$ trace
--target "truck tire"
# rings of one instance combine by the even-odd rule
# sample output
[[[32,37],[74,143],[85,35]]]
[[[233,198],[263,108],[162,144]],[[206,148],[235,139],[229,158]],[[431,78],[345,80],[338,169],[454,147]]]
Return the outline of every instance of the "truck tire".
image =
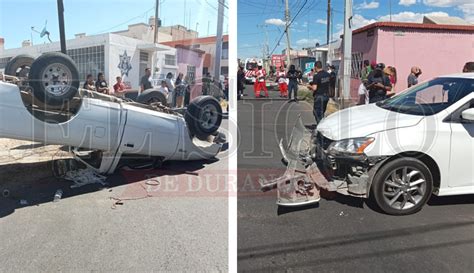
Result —
[[[222,120],[222,109],[218,101],[214,97],[210,96],[200,96],[192,101],[188,107],[185,114],[185,118],[186,122],[191,134],[196,137],[200,139],[207,139],[210,135],[214,135],[219,128]]]
[[[34,97],[46,105],[53,106],[59,106],[66,105],[76,94],[79,87],[79,74],[76,66],[73,60],[68,56],[64,54],[56,52],[51,52],[49,53],[44,53],[34,61],[31,67],[29,75],[29,81]]]
[[[34,59],[31,55],[22,54],[13,58],[7,63],[5,67],[4,74],[21,78],[27,78],[32,65],[34,61]]]
[[[428,167],[421,161],[415,158],[409,157],[402,157],[389,162],[380,168],[374,177],[372,188],[373,193],[372,197],[374,198],[377,205],[383,212],[393,215],[405,215],[412,214],[419,211],[427,202],[431,196],[433,185],[433,177]]]
[[[148,105],[155,102],[159,102],[164,106],[168,106],[166,95],[161,92],[157,90],[159,89],[151,88],[153,89],[148,89],[144,91],[137,97],[136,101],[140,103],[146,104]]]

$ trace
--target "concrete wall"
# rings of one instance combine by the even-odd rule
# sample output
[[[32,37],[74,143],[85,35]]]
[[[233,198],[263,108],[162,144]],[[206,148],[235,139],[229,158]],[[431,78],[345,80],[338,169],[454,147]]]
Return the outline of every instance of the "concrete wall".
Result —
[[[462,68],[466,62],[474,60],[474,33],[462,32],[444,32],[429,30],[410,30],[396,31],[384,29],[379,29],[378,34],[379,38],[377,52],[377,62],[383,62],[387,65],[396,67],[398,76],[398,80],[395,91],[399,92],[407,88],[407,78],[410,72],[412,66],[419,66],[423,72],[419,79],[421,82],[438,76],[462,72]]]
[[[194,51],[182,48],[177,48],[178,64],[178,73],[182,73],[186,76],[188,65],[195,66],[196,70],[195,77],[195,83],[191,90],[191,99],[202,94],[202,70],[204,54],[199,53]]]
[[[399,93],[407,88],[407,78],[410,73],[411,66],[419,66],[422,70],[423,74],[419,78],[420,82],[431,79],[438,76],[461,72],[465,62],[474,60],[474,33],[455,31],[445,31],[418,29],[406,29],[378,28],[374,30],[373,35],[368,37],[367,31],[353,35],[353,53],[359,52],[363,52],[363,59],[385,63],[386,66],[394,66],[397,70],[397,83],[394,90]],[[357,99],[357,90],[360,84],[360,79],[351,78],[351,98]]]

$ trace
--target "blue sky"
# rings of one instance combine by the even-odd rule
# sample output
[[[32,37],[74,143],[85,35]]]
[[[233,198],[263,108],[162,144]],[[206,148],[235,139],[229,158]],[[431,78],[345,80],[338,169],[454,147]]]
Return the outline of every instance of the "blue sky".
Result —
[[[265,29],[268,36],[268,45],[270,54],[275,47],[274,54],[281,54],[282,49],[286,48],[286,38],[282,39],[278,46],[277,42],[284,30],[283,22],[284,18],[284,0],[238,0],[238,58],[262,56],[262,49],[265,43]],[[430,14],[440,16],[458,16],[474,24],[474,0],[353,0],[353,23],[356,28],[378,21],[389,21],[390,3],[391,1],[392,21],[411,22],[421,22],[424,14]],[[299,48],[314,46],[317,41],[321,44],[326,44],[326,26],[327,0],[309,0],[293,23],[290,33],[292,48]],[[333,37],[338,37],[342,31],[344,4],[344,0],[332,0],[333,15]],[[290,14],[293,18],[306,0],[289,0]]]
[[[73,38],[74,34],[84,32],[88,34],[95,34],[123,30],[130,24],[148,22],[148,18],[154,15],[155,0],[63,0],[65,8],[65,25],[67,39]],[[47,19],[47,28],[51,33],[51,37],[53,41],[59,40],[59,33],[57,13],[57,0],[0,0],[0,37],[5,38],[5,48],[11,48],[20,47],[23,40],[30,39],[32,26],[41,31]],[[217,0],[161,0],[160,12],[163,25],[184,24],[192,29],[198,28],[199,36],[207,36],[209,23],[209,35],[215,35],[217,27]],[[33,43],[43,43],[47,40],[40,38],[38,34],[33,33]],[[228,10],[225,8],[224,31],[226,33],[227,25]],[[186,1],[186,12],[184,7]],[[189,21],[190,12],[191,16]]]

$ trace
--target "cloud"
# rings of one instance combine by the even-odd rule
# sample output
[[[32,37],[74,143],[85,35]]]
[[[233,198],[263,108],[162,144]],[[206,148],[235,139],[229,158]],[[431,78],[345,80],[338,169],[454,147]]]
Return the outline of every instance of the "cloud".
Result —
[[[286,25],[284,21],[280,19],[274,18],[269,19],[265,20],[266,25],[267,24],[279,26],[284,26]]]
[[[401,12],[396,14],[392,14],[392,21],[399,22],[405,22],[422,23],[424,15],[428,16],[445,17],[449,16],[449,14],[445,12],[437,12],[423,13],[405,12]],[[389,21],[390,19],[390,15],[379,16],[378,19],[380,21]]]
[[[327,20],[322,19],[318,19],[317,18],[316,23],[327,25]]]
[[[474,24],[474,4],[473,0],[423,0],[423,3],[428,6],[439,7],[454,7],[462,11],[464,16],[464,19],[469,22]]]
[[[412,5],[415,4],[416,4],[417,0],[400,0],[399,3],[399,5],[407,6],[407,7]]]
[[[379,7],[379,3],[375,1],[372,1],[368,3],[364,0],[364,2],[360,4],[355,6],[355,9],[377,9]]]
[[[373,19],[367,19],[363,17],[363,16],[359,14],[355,14],[352,19],[352,28],[355,29],[362,27],[366,25],[371,24],[377,22],[377,20]]]
[[[321,42],[317,39],[309,39],[303,38],[305,39],[301,39],[296,41],[296,45],[303,47],[308,46],[315,46],[315,44]]]

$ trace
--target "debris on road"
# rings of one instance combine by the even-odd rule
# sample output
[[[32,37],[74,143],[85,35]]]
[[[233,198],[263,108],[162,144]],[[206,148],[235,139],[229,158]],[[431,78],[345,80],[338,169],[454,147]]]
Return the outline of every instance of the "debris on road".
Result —
[[[106,176],[101,175],[99,174],[94,170],[90,168],[85,168],[87,169],[81,169],[69,171],[65,174],[63,178],[70,181],[73,181],[74,183],[71,187],[71,188],[75,188],[84,186],[85,185],[98,183],[104,186],[106,185]]]
[[[53,202],[58,202],[62,197],[63,191],[60,189],[58,189],[55,194],[54,197]]]
[[[19,201],[20,205],[24,206],[28,205],[28,201],[24,199],[22,199]]]

